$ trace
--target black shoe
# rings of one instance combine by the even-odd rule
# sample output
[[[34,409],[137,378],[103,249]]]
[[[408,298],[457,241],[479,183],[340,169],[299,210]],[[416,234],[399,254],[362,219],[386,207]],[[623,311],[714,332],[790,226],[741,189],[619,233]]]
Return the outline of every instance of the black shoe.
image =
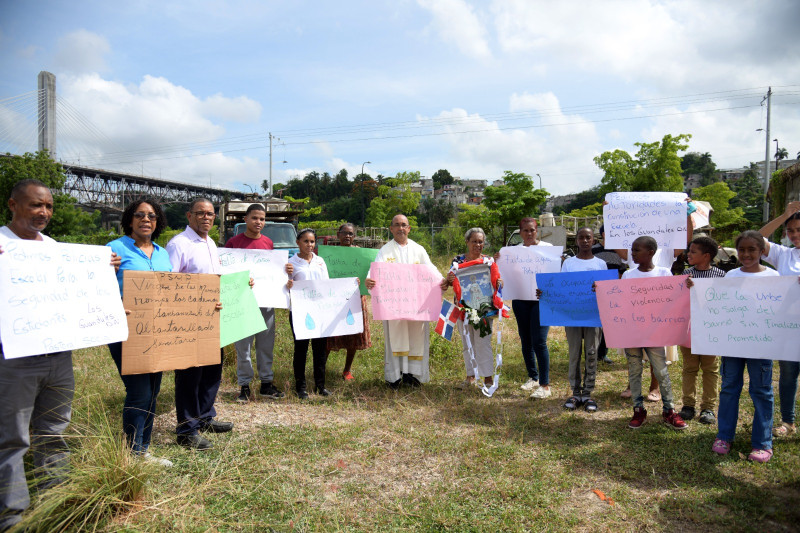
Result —
[[[604,357],[600,359],[600,362],[611,365],[614,364],[614,361],[607,356],[604,356]]]
[[[716,423],[716,418],[712,410],[705,409],[701,411],[698,420],[701,423],[709,425]]]
[[[309,398],[309,396],[305,388],[301,389],[296,389],[296,393],[299,399],[303,400]]]
[[[199,429],[199,431],[214,433],[223,433],[232,431],[234,424],[231,422],[224,422],[218,421],[213,418],[209,420],[204,422]]]
[[[582,404],[582,402],[578,395],[569,397],[563,405],[564,408],[568,410],[574,410]]]
[[[177,443],[185,448],[198,450],[202,451],[212,449],[214,444],[212,443],[200,435],[196,434],[192,435],[177,435]]]
[[[326,397],[331,396],[332,394],[329,390],[323,387],[321,388],[316,388],[316,394]]]
[[[696,412],[695,408],[690,406],[683,406],[681,410],[678,414],[685,421],[692,420],[695,416]],[[713,412],[712,415],[713,418]]]
[[[402,379],[398,379],[397,381],[393,382],[386,381],[387,386],[391,389],[394,390],[399,390],[400,387],[402,383]]]
[[[241,388],[240,393],[236,399],[237,403],[248,403],[251,398],[251,391],[249,385],[242,385]]]
[[[421,387],[421,383],[414,375],[410,374],[402,374],[402,382],[407,385],[413,388],[417,388]]]
[[[261,383],[260,390],[260,395],[270,398],[275,399],[284,398],[285,394],[275,387],[272,382]]]

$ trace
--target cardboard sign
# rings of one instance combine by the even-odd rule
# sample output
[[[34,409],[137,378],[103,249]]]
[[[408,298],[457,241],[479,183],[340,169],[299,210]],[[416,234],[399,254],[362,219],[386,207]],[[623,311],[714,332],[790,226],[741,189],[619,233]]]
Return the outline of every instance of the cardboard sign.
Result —
[[[220,248],[218,249],[221,265],[221,274],[227,274],[244,271],[249,271],[249,275],[255,280],[252,290],[259,307],[270,308],[289,308],[289,294],[287,286],[288,276],[285,271],[285,266],[288,262],[288,250],[271,250]]]
[[[656,239],[659,249],[685,249],[687,240],[687,206],[685,193],[659,192],[617,192],[607,194],[605,198],[608,204],[603,207],[605,238],[605,249],[630,249],[633,241],[640,236],[650,236]]]
[[[429,265],[415,264],[402,264],[373,262],[371,266],[371,276],[376,282],[375,288],[371,291],[373,307],[373,319],[381,320],[437,321],[441,307],[442,293],[439,285],[442,279],[441,274]]]
[[[690,289],[692,321],[691,345],[693,353],[699,354],[800,361],[800,285],[796,276],[741,278],[694,279],[695,286]]]
[[[378,249],[352,247],[332,246],[322,245],[318,247],[318,255],[325,260],[330,278],[335,278],[358,277],[360,280],[360,295],[369,295],[369,293],[366,288],[365,281],[366,276],[369,271],[370,265],[376,258]]]
[[[223,307],[220,313],[220,348],[262,331],[267,327],[260,309],[249,283],[250,274],[245,271],[228,274],[223,274],[220,278],[220,291]]]
[[[597,301],[607,346],[617,348],[633,348],[681,345],[689,346],[690,305],[689,292],[685,282],[688,276],[666,276],[658,277],[596,282]]]
[[[500,251],[500,258],[497,263],[503,280],[503,287],[502,291],[504,299],[531,300],[537,300],[536,293],[537,286],[536,281],[536,275],[542,273],[560,273],[563,248],[559,246],[521,246],[503,247]]]
[[[602,327],[597,302],[596,294],[592,290],[592,284],[597,281],[608,280],[616,280],[618,275],[616,270],[574,272],[550,274],[537,274],[537,284],[543,293],[540,299],[540,324],[554,326],[589,327]]]
[[[0,256],[0,336],[5,357],[9,359],[89,347],[125,340],[129,335],[114,269],[110,265],[112,251],[108,247],[21,240],[10,240],[3,244],[4,252]]]
[[[353,277],[327,280],[299,280],[294,282],[290,291],[291,295],[293,328],[296,339],[309,339],[363,333],[363,313],[357,279]]]
[[[215,308],[220,299],[220,276],[212,274],[190,274],[144,271],[124,271],[124,307],[132,312],[127,318],[130,336],[122,346],[122,374],[139,374],[217,364],[221,362],[220,343],[219,313]]]

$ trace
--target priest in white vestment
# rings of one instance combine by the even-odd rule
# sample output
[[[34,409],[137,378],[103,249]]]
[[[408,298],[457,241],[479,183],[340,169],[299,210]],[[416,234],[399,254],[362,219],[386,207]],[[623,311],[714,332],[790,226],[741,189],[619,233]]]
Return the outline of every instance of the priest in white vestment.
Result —
[[[392,320],[383,322],[385,341],[385,380],[389,386],[396,389],[403,383],[416,386],[429,381],[429,323],[425,321]],[[392,220],[390,230],[394,238],[380,249],[375,261],[402,264],[426,264],[435,268],[424,248],[408,238],[410,228],[407,217],[403,215],[396,215]],[[367,276],[366,286],[369,290],[375,287],[376,281]]]

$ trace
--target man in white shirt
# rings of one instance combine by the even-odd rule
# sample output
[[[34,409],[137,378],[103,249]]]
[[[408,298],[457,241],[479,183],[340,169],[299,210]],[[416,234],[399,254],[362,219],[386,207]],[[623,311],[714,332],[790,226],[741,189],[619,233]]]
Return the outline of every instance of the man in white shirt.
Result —
[[[216,413],[214,404],[221,381],[222,369],[222,351],[220,351],[220,362],[216,364],[179,370],[175,370],[175,397],[177,424],[177,442],[184,447],[200,450],[211,449],[214,445],[197,432],[202,431],[216,433],[230,432],[233,428],[233,423],[214,420]],[[184,273],[220,274],[221,268],[218,252],[215,244],[208,234],[214,222],[215,212],[213,204],[207,198],[198,198],[192,202],[187,213],[188,224],[185,231],[172,238],[166,246],[174,271]]]
[[[63,436],[71,417],[71,406],[74,390],[74,381],[71,351],[66,351],[12,359],[5,359],[0,343],[0,532],[20,522],[22,512],[29,506],[30,501],[24,467],[23,458],[29,448],[33,448],[33,462],[40,489],[62,482],[68,466],[69,451]],[[13,186],[8,203],[12,216],[11,222],[0,229],[0,253],[9,241],[18,239],[48,242],[56,242],[41,233],[49,223],[53,213],[53,199],[49,188],[40,181],[26,178]]]
[[[385,346],[385,379],[390,388],[397,389],[403,382],[415,388],[429,381],[429,323],[422,321],[391,320],[384,322]],[[406,216],[399,214],[392,219],[390,230],[394,238],[380,249],[375,261],[403,264],[425,264],[434,266],[424,248],[408,238],[410,227]],[[377,283],[368,277],[365,281],[367,289],[373,289]]]

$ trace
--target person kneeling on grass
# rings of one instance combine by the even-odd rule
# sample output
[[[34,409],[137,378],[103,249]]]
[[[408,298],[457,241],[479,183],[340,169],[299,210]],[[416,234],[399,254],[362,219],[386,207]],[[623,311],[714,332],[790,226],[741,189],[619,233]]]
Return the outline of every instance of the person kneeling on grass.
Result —
[[[647,412],[644,407],[641,386],[643,366],[642,358],[646,354],[660,386],[663,409],[663,421],[672,428],[678,430],[686,429],[687,424],[673,409],[673,393],[666,362],[665,347],[657,347],[625,348],[628,363],[629,383],[632,395],[634,407],[634,414],[628,426],[633,429],[639,429],[646,421]],[[632,279],[665,276],[672,276],[671,271],[664,267],[655,266],[652,261],[658,247],[654,238],[647,236],[643,236],[636,239],[633,243],[631,253],[633,262],[637,264],[639,268],[627,270],[623,275],[621,279]]]
[[[692,353],[691,347],[680,347],[683,358],[682,380],[683,406],[679,414],[685,421],[693,419],[695,415],[697,375],[698,371],[702,369],[703,386],[700,415],[698,421],[704,424],[712,424],[716,421],[714,413],[716,406],[719,387],[719,370],[720,366],[719,357],[712,355],[700,355]],[[718,249],[718,243],[709,237],[697,237],[690,244],[687,258],[690,268],[685,269],[684,274],[696,279],[711,278],[720,278],[725,276],[725,272],[711,264],[712,259],[716,256]]]
[[[744,371],[746,366],[749,376],[749,393],[753,403],[754,411],[751,440],[752,449],[747,460],[761,463],[768,462],[773,455],[771,434],[774,403],[772,384],[773,360],[723,356],[721,366],[722,382],[718,415],[718,433],[711,450],[720,455],[728,455],[733,442],[739,415],[739,402],[743,385]],[[779,276],[778,272],[759,264],[765,249],[765,242],[760,233],[752,230],[744,232],[738,236],[735,242],[738,257],[743,266],[727,273],[725,277],[760,277]]]

